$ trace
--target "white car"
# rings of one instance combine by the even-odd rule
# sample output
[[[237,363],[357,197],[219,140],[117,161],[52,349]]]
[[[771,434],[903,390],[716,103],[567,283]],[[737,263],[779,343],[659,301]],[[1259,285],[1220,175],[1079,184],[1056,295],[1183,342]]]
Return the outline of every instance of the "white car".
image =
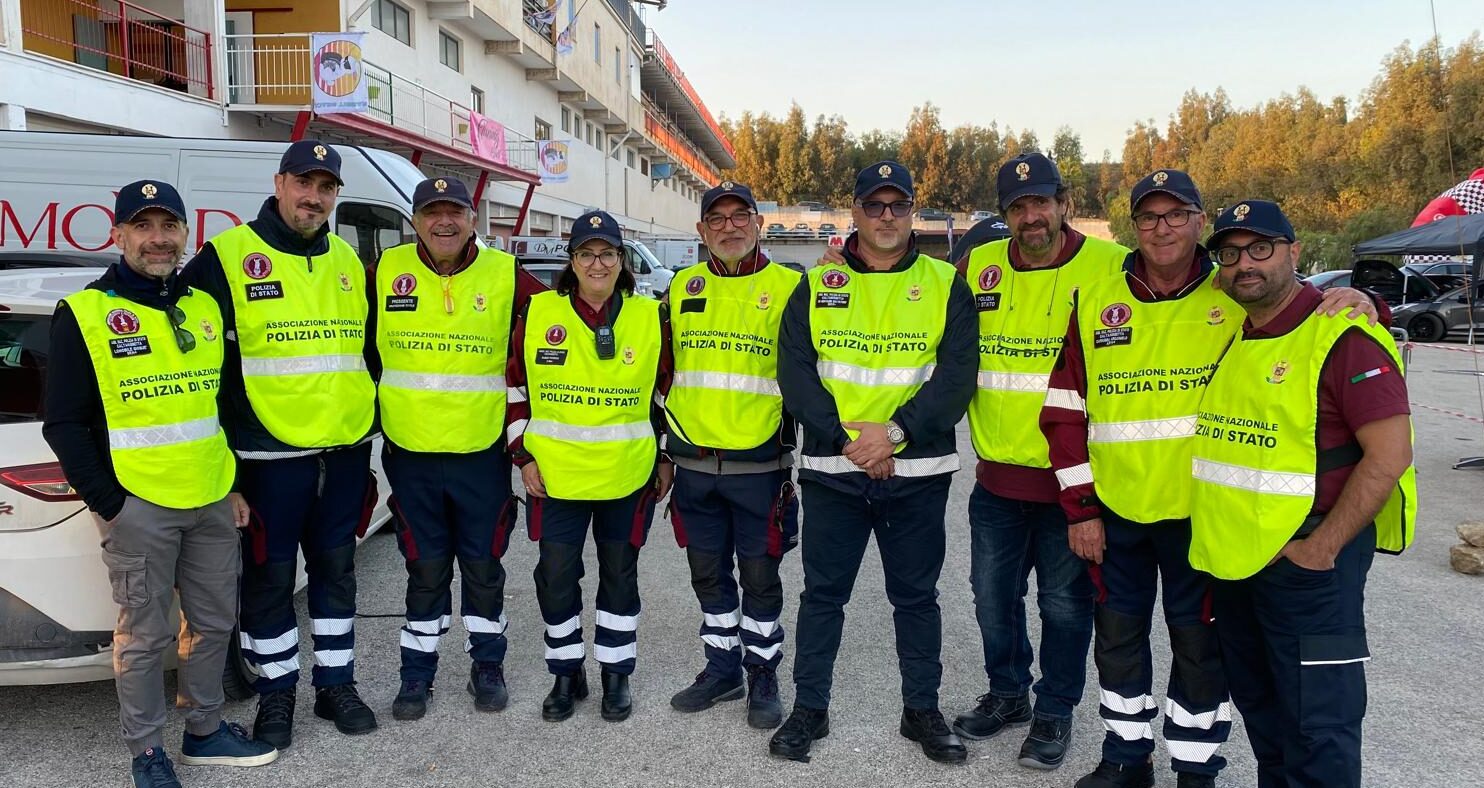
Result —
[[[100,538],[94,519],[67,482],[52,451],[42,437],[41,416],[51,319],[57,301],[96,280],[102,269],[72,267],[0,271],[0,686],[62,683],[112,679],[111,634],[118,615],[101,555]],[[240,698],[248,689],[235,635],[225,678],[229,694]],[[384,480],[368,534],[384,525],[390,516],[386,501],[389,490]],[[371,460],[378,479],[384,479],[377,447]],[[305,583],[301,560],[299,588]],[[175,649],[167,649],[167,657],[173,662]]]

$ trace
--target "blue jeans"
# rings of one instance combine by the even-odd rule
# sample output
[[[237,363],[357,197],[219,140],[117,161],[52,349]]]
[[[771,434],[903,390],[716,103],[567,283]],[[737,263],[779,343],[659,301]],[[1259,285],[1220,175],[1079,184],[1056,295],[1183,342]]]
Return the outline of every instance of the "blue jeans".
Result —
[[[976,484],[968,502],[971,531],[971,580],[991,695],[1012,698],[1024,695],[1032,686],[1031,666],[1034,656],[1027,630],[1025,599],[1030,571],[1035,568],[1042,630],[1040,655],[1041,679],[1035,683],[1034,716],[1045,719],[1068,719],[1082,697],[1086,676],[1086,662],[1093,630],[1094,589],[1084,561],[1071,552],[1067,537],[1067,522],[1060,505],[1019,501],[998,496]]]

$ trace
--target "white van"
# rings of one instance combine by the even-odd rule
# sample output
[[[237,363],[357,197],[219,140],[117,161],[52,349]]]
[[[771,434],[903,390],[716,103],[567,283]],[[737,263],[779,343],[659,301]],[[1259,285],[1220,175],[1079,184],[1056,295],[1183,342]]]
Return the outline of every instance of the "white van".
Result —
[[[191,252],[220,232],[255,218],[264,200],[273,193],[273,177],[288,143],[13,131],[0,132],[0,250],[113,251],[109,233],[117,188],[145,177],[168,181],[177,187],[189,212]],[[357,249],[364,263],[373,264],[382,250],[415,239],[410,222],[411,198],[417,183],[425,177],[409,160],[390,152],[356,146],[333,145],[342,157],[342,188],[331,229]]]
[[[624,239],[623,246],[629,251],[628,262],[636,281],[636,293],[659,299],[665,297],[675,272],[664,267],[644,243],[630,239]],[[534,265],[558,263],[564,266],[567,261],[567,241],[559,237],[527,236],[512,236],[506,248],[523,265],[529,268]],[[550,274],[551,282],[540,276],[550,286],[556,274],[544,269]]]

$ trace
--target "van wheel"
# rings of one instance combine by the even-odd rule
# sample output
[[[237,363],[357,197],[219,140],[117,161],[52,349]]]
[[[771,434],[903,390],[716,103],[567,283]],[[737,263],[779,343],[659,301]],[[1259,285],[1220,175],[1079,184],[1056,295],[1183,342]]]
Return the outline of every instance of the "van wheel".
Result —
[[[244,701],[257,694],[252,685],[253,676],[248,667],[241,649],[239,632],[236,628],[232,631],[228,652],[223,671],[223,685],[225,697],[232,701]]]
[[[1446,334],[1446,327],[1441,318],[1432,313],[1422,313],[1409,322],[1406,328],[1410,339],[1417,342],[1434,342],[1442,340]]]

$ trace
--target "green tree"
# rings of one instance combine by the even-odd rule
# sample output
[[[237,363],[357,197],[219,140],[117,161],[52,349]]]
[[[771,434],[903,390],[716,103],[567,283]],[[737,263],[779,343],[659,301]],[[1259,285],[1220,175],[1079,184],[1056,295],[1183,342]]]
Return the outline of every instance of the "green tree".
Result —
[[[1069,126],[1063,126],[1056,130],[1052,145],[1051,156],[1056,163],[1074,205],[1080,213],[1089,192],[1082,145],[1080,138]]]
[[[920,207],[937,207],[940,200],[947,196],[948,178],[948,139],[941,125],[938,108],[929,102],[922,106],[914,108],[902,139],[900,151],[901,162],[912,171],[916,192],[915,199]]]

